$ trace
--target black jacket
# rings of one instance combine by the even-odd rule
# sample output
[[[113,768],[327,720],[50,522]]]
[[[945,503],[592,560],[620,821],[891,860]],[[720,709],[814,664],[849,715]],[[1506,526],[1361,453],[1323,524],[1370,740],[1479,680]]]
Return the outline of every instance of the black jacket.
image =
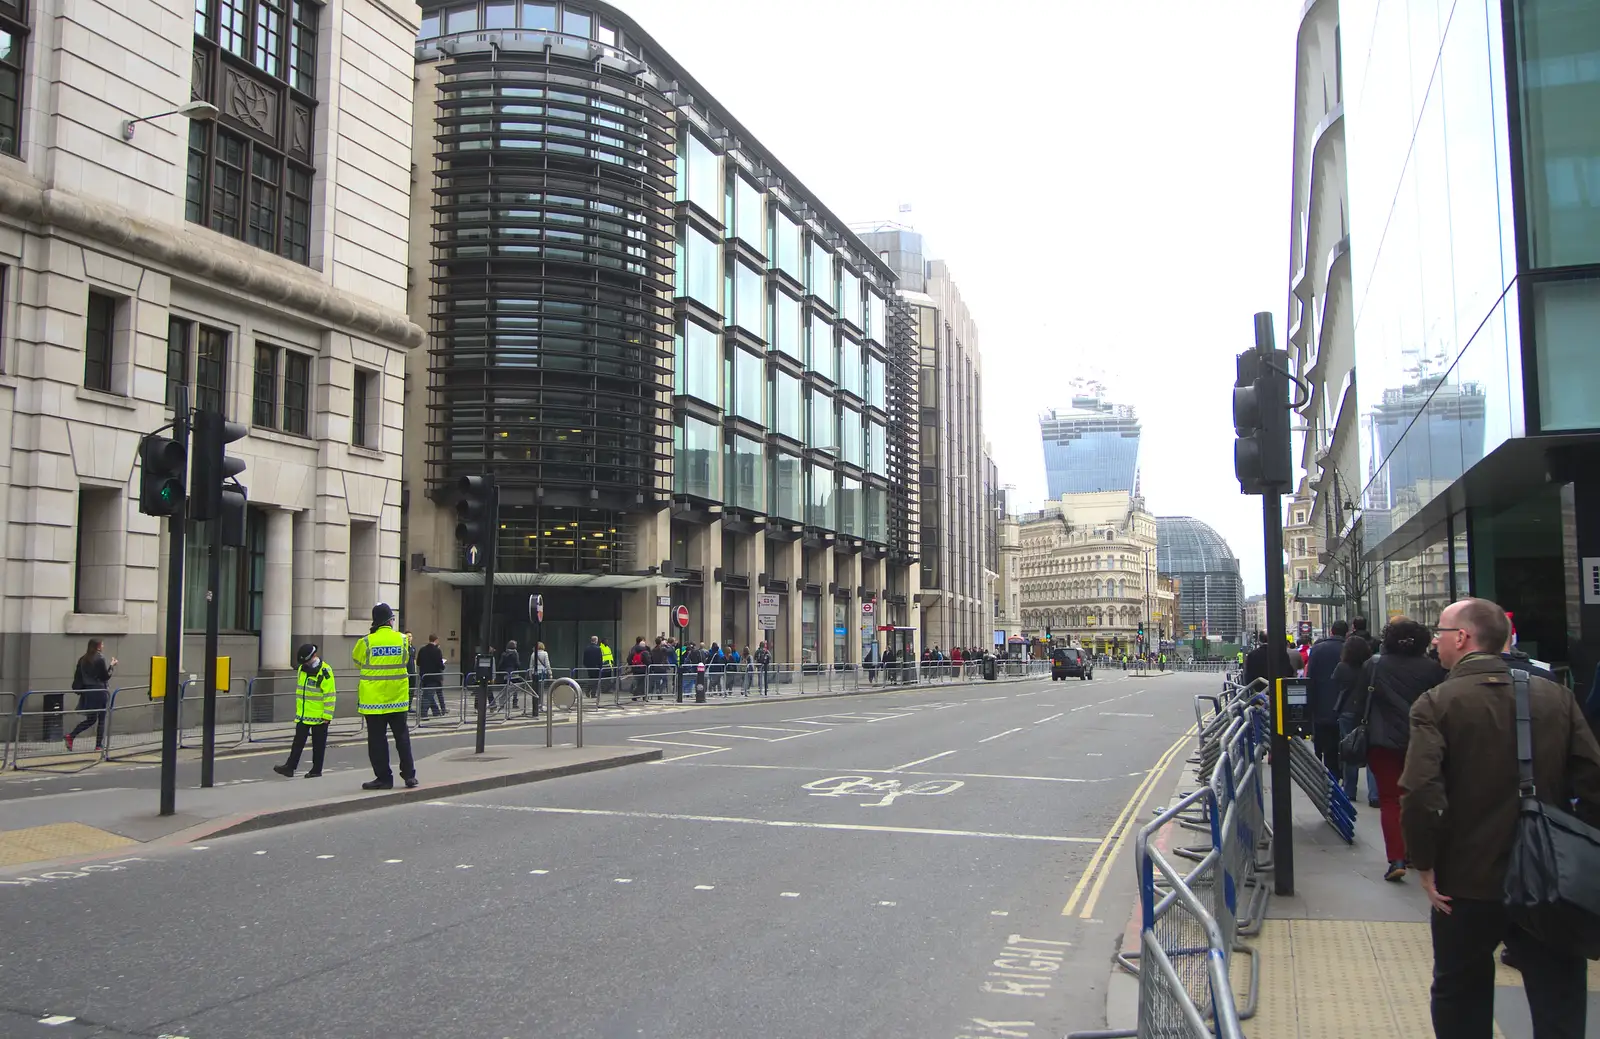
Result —
[[[1501,658],[1507,663],[1508,668],[1526,671],[1532,676],[1542,678],[1552,682],[1556,681],[1554,674],[1547,669],[1533,664],[1528,655],[1516,650],[1509,653],[1502,653]]]
[[[597,673],[602,669],[604,662],[603,654],[599,645],[591,643],[584,648],[582,656],[582,667]]]
[[[433,644],[426,644],[416,652],[416,671],[424,677],[436,675],[442,675],[445,670],[445,664],[441,648]]]
[[[1248,654],[1245,661],[1243,681],[1246,685],[1258,678],[1267,678],[1268,654],[1271,647],[1267,642],[1259,645]],[[1281,655],[1278,678],[1292,678],[1298,669],[1297,664],[1290,660],[1287,643],[1278,645],[1278,651]]]
[[[1423,693],[1445,680],[1447,673],[1438,662],[1426,656],[1410,656],[1394,653],[1387,653],[1370,659],[1363,668],[1350,698],[1347,713],[1358,725],[1366,712],[1370,687],[1372,704],[1367,730],[1369,747],[1379,747],[1405,752],[1409,742],[1411,707]]]
[[[501,655],[497,668],[503,680],[513,673],[523,669],[519,650],[508,648]]]
[[[1308,685],[1308,698],[1314,722],[1320,725],[1337,723],[1338,688],[1333,677],[1345,645],[1344,637],[1330,636],[1319,640],[1311,646],[1306,669]]]

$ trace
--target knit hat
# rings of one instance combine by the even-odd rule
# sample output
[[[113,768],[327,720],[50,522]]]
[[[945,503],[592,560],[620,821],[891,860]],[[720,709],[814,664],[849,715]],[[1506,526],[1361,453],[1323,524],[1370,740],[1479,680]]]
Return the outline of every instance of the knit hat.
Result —
[[[318,647],[311,643],[301,644],[297,652],[297,664],[303,665],[309,661],[318,654]]]
[[[386,603],[381,602],[372,608],[372,621],[376,624],[385,624],[393,621],[393,609]]]

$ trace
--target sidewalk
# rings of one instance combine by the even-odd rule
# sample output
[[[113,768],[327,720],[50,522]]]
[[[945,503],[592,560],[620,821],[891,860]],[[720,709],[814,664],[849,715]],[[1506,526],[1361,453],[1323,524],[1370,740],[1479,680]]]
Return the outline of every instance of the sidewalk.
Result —
[[[1429,996],[1433,961],[1428,904],[1414,875],[1397,884],[1383,881],[1384,856],[1376,809],[1368,808],[1363,778],[1354,845],[1346,845],[1297,787],[1293,796],[1295,895],[1270,897],[1261,934],[1245,941],[1256,950],[1260,966],[1258,1010],[1243,1023],[1244,1035],[1261,1039],[1352,1039],[1365,1036],[1432,1037]],[[1504,1039],[1533,1039],[1520,973],[1497,962],[1495,1035]],[[1111,1026],[1132,1028],[1138,982],[1120,971],[1107,996]],[[1600,1039],[1600,964],[1590,963],[1588,1036]],[[1247,956],[1234,957],[1234,984],[1241,1006],[1248,990]],[[1138,950],[1138,910],[1136,905],[1122,948]],[[1178,792],[1194,789],[1193,768],[1186,768]]]
[[[359,784],[371,778],[370,769],[348,766],[327,770],[320,780],[271,778],[239,780],[204,789],[180,788],[177,815],[159,817],[157,792],[149,788],[119,787],[0,802],[0,877],[16,871],[8,867],[99,854],[147,842],[184,843],[443,797],[460,795],[660,759],[661,749],[509,745],[491,747],[483,755],[458,747],[417,758],[420,787],[379,792],[362,791]]]

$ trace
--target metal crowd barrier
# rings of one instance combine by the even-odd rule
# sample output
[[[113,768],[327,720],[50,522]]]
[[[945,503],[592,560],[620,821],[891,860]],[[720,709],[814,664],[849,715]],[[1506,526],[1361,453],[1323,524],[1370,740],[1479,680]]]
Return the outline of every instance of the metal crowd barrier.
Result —
[[[15,719],[18,696],[11,692],[0,692],[0,771],[4,770],[9,761],[16,728]]]
[[[9,767],[14,770],[43,770],[74,773],[88,769],[104,759],[104,723],[108,721],[110,699],[115,693],[108,693],[108,708],[78,711],[77,703],[80,690],[63,690],[29,690],[16,699],[15,708],[10,717]],[[101,745],[91,750],[67,750],[63,738],[84,717],[101,721]],[[95,731],[92,727],[80,735],[88,736]]]
[[[1344,791],[1341,778],[1328,771],[1308,740],[1300,738],[1289,738],[1291,773],[1296,784],[1303,790],[1345,843],[1354,843],[1355,808]]]

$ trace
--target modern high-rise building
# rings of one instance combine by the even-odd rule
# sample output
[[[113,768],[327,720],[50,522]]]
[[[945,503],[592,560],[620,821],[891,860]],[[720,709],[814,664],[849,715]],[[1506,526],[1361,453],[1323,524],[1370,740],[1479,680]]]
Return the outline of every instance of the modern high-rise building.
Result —
[[[1600,49],[1600,7],[1568,0],[1490,0],[1453,6],[1449,18],[1396,17],[1388,5],[1346,3],[1338,19],[1339,44],[1328,53],[1340,70],[1346,129],[1355,353],[1360,379],[1360,490],[1346,499],[1361,512],[1361,552],[1377,569],[1367,611],[1379,618],[1403,612],[1431,625],[1449,600],[1470,594],[1495,600],[1513,612],[1523,648],[1565,670],[1585,693],[1600,659],[1600,598],[1590,593],[1600,551],[1600,367],[1593,332],[1600,320],[1600,194],[1593,187],[1600,151],[1594,54]]]
[[[778,661],[854,663],[872,652],[881,627],[917,628],[916,491],[917,356],[912,316],[894,299],[895,273],[640,26],[606,3],[477,2],[424,4],[416,67],[414,220],[434,233],[412,239],[412,313],[431,328],[429,347],[410,364],[406,532],[413,565],[407,599],[412,625],[436,629],[453,655],[472,648],[482,581],[453,537],[455,486],[461,476],[492,472],[502,495],[492,641],[532,641],[528,596],[544,596],[542,635],[557,667],[570,667],[593,634],[618,647],[661,633],[751,647],[768,638]],[[688,607],[688,629],[671,628],[675,606]],[[778,600],[776,621],[763,621],[767,596]]]
[[[1239,562],[1223,538],[1210,525],[1191,517],[1157,517],[1158,571],[1179,581],[1179,597],[1176,635],[1178,639],[1219,638],[1223,641],[1238,641],[1243,621],[1244,591]]]
[[[926,260],[922,235],[898,225],[884,224],[861,230],[861,239],[898,276],[898,297],[908,308],[919,350],[918,444],[911,447],[920,457],[918,497],[921,623],[924,644],[941,648],[991,646],[993,629],[993,581],[998,562],[995,468],[985,452],[981,393],[982,369],[978,329],[944,260]]]
[[[118,658],[119,704],[142,702],[152,656],[163,654],[168,587],[166,521],[138,512],[140,439],[168,424],[180,399],[249,427],[228,453],[245,461],[249,503],[244,548],[223,547],[216,596],[223,652],[237,676],[292,668],[295,645],[315,641],[330,661],[344,660],[378,600],[396,601],[400,548],[401,410],[406,351],[424,338],[405,313],[411,169],[412,52],[416,7],[363,0],[245,4],[219,0],[139,5],[0,3],[0,545],[0,690],[65,689],[90,636]],[[208,524],[191,523],[185,571],[185,671],[199,673],[206,609]]]
[[[1039,416],[1049,498],[1058,500],[1062,495],[1116,491],[1139,493],[1139,456],[1141,429],[1134,407],[1110,402],[1101,383],[1075,378],[1070,408],[1052,409]]]

